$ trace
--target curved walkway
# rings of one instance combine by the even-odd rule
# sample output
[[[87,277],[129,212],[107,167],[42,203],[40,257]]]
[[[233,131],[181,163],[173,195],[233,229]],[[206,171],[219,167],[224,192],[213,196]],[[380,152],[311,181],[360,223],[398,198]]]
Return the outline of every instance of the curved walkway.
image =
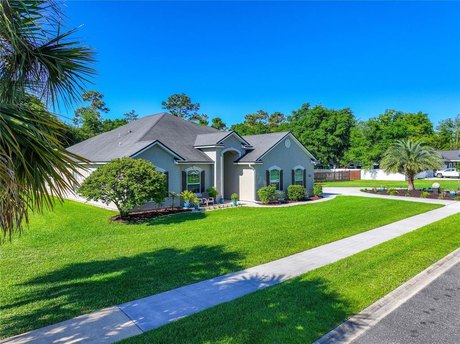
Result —
[[[290,256],[241,271],[196,283],[106,309],[3,340],[1,343],[59,343],[63,342],[110,343],[151,330],[163,325],[222,303],[230,301],[256,291],[282,282],[352,255],[412,231],[460,212],[460,202],[450,202],[447,206],[408,218]]]

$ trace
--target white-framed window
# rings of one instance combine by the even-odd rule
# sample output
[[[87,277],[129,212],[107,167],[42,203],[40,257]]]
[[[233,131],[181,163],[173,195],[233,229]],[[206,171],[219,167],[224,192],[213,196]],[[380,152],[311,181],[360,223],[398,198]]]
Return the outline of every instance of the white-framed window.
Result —
[[[274,185],[276,188],[276,190],[280,190],[280,175],[281,173],[279,169],[271,169],[269,172],[269,183],[270,185]]]
[[[196,193],[200,193],[201,189],[201,171],[193,169],[187,171],[186,182],[187,190]]]
[[[297,185],[304,185],[304,170],[300,168],[296,168],[294,172],[294,184]]]

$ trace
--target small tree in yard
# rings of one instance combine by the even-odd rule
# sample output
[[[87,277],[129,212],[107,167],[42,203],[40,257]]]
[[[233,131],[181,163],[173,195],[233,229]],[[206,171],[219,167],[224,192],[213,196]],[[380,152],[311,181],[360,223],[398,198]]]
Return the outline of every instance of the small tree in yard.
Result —
[[[396,173],[397,172],[404,174],[408,180],[408,190],[414,190],[414,179],[417,174],[423,171],[437,169],[441,167],[443,162],[442,157],[432,148],[423,144],[419,141],[405,140],[396,141],[384,154],[380,164],[381,168],[388,172]]]
[[[107,164],[100,167],[91,174],[82,184],[78,191],[83,196],[90,200],[101,201],[106,204],[113,202],[119,211],[121,218],[125,218],[130,210],[149,201],[153,201],[157,203],[163,202],[166,191],[165,184],[166,180],[164,174],[157,171],[152,163],[141,159],[125,158],[121,158],[113,160]]]

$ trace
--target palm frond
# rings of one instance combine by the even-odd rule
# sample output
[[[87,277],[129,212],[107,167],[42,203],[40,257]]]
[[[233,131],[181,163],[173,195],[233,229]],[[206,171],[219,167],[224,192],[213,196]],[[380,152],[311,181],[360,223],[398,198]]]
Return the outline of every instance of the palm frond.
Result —
[[[15,230],[21,231],[23,221],[27,223],[28,211],[41,211],[46,207],[52,208],[56,197],[61,201],[76,181],[75,175],[79,173],[78,162],[84,160],[66,151],[61,143],[64,130],[63,124],[54,116],[42,109],[30,105],[30,93],[48,102],[55,109],[61,99],[67,106],[78,98],[84,87],[94,73],[91,64],[94,60],[92,49],[70,38],[75,29],[61,33],[61,21],[62,15],[55,1],[35,0],[0,0],[0,226],[4,237],[11,236]]]

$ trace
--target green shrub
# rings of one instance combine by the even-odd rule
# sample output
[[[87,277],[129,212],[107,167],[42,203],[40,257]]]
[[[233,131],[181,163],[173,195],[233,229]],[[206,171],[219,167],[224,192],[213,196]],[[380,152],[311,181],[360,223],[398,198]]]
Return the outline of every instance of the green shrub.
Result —
[[[184,190],[180,195],[184,200],[184,202],[189,203],[193,202],[193,201],[196,196],[192,191]]]
[[[322,184],[316,183],[315,185],[314,183],[313,194],[316,196],[320,196],[323,192],[323,188]]]
[[[195,194],[194,196],[191,200],[191,203],[194,205],[198,205],[200,204],[200,200]]]
[[[214,187],[210,187],[212,188],[208,188],[206,191],[209,196],[215,199],[217,196],[218,192],[216,188]]]
[[[289,200],[298,201],[302,200],[304,199],[306,194],[305,189],[302,185],[290,185],[287,190],[288,198]]]
[[[113,160],[96,169],[81,185],[78,191],[81,195],[89,200],[100,201],[106,204],[113,202],[117,208],[122,218],[126,217],[129,211],[135,207],[150,201],[160,204],[163,202],[166,194],[166,180],[164,174],[156,170],[153,164],[143,159],[135,159],[126,157]]]
[[[260,199],[263,204],[267,204],[275,200],[276,194],[276,187],[271,185],[270,186],[266,186],[261,188],[257,191],[257,193]]]
[[[426,198],[431,194],[429,192],[425,191],[420,194],[420,198]]]
[[[283,200],[287,197],[286,196],[285,192],[281,191],[276,191],[275,198],[275,199],[279,201],[279,200]]]
[[[388,195],[396,196],[398,195],[398,191],[396,189],[392,188],[387,191]]]
[[[237,193],[233,193],[232,195],[231,193],[231,200],[234,201],[238,201],[239,196],[238,195]]]
[[[460,201],[460,195],[457,196],[456,197],[455,195],[454,200],[459,201]]]

